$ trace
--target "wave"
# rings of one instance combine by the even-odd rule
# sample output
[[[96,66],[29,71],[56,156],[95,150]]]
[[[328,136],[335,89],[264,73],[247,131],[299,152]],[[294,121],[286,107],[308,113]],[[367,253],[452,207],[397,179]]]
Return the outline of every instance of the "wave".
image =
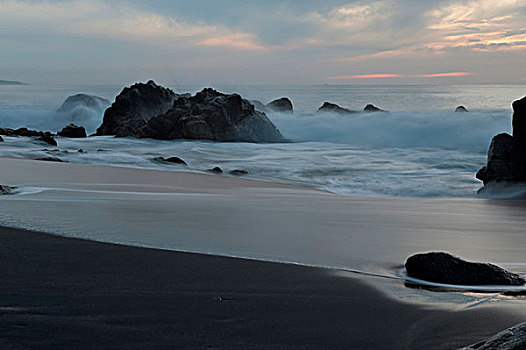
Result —
[[[438,148],[452,150],[462,150],[478,152],[486,152],[492,137],[496,134],[502,132],[509,132],[511,125],[509,111],[505,110],[483,111],[465,113],[456,113],[448,111],[408,112],[374,113],[359,113],[347,116],[331,114],[305,114],[295,115],[271,114],[270,117],[285,136],[294,141],[313,141],[352,144],[365,148],[377,147],[406,148]]]

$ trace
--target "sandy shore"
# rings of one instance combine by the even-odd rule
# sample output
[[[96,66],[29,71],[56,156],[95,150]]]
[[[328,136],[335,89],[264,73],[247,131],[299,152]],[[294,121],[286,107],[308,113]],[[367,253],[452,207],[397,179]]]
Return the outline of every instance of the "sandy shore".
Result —
[[[451,349],[471,343],[519,322],[518,318],[491,308],[480,308],[455,312],[433,310],[397,302],[386,297],[357,279],[337,277],[323,269],[114,245],[67,238],[16,229],[0,228],[0,301],[0,346],[4,349],[136,348],[283,349],[334,349],[338,348],[385,349]]]

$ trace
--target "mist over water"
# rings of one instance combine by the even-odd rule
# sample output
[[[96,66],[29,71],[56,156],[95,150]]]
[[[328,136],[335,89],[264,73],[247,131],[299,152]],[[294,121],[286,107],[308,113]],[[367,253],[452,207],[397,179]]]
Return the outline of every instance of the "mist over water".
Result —
[[[159,141],[98,137],[81,140],[57,138],[59,145],[56,149],[24,138],[5,138],[6,142],[0,145],[0,156],[22,157],[53,156],[72,162],[114,165],[155,169],[203,171],[219,165],[224,170],[247,169],[251,178],[305,185],[343,194],[414,197],[473,197],[482,183],[473,176],[485,162],[486,154],[491,138],[499,132],[511,132],[511,102],[525,94],[522,86],[278,86],[218,86],[218,91],[237,92],[247,99],[258,99],[265,103],[275,98],[289,96],[294,103],[295,115],[270,113],[269,117],[292,144],[274,144],[216,143],[196,141]],[[88,133],[93,133],[102,121],[102,114],[88,109],[71,114],[56,112],[66,97],[78,93],[85,93],[100,96],[112,101],[122,88],[115,86],[29,86],[5,87],[0,88],[0,127],[27,127],[42,130],[57,131],[72,122],[86,127]],[[346,108],[360,110],[369,102],[391,113],[361,113],[347,116],[314,113],[326,101],[337,103]],[[189,163],[189,167],[161,164],[151,160],[157,156],[179,156]],[[171,87],[179,93],[200,91],[201,87]],[[454,113],[457,105],[466,105],[470,113]],[[81,148],[88,153],[77,153]]]

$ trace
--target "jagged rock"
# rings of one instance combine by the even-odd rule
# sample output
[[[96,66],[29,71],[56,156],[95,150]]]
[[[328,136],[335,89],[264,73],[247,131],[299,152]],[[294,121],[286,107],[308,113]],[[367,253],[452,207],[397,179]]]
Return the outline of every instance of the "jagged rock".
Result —
[[[223,170],[219,167],[215,167],[211,169],[208,171],[215,173],[223,173]]]
[[[461,349],[462,350],[495,350],[499,349],[514,350],[522,350],[526,349],[526,321],[496,334],[487,339],[477,343]]]
[[[233,175],[239,176],[246,175],[249,173],[248,170],[244,169],[238,169],[230,171],[230,174]]]
[[[258,112],[250,102],[241,98],[238,94],[227,95],[208,88],[189,98],[180,97],[175,100],[173,107],[165,113],[151,119],[141,131],[139,137],[168,140],[179,139],[196,139],[229,142],[286,142],[279,131],[264,113]]]
[[[55,146],[57,146],[57,142],[56,141],[52,136],[48,135],[43,135],[41,136],[36,138],[37,141],[45,142],[46,143]]]
[[[66,161],[56,157],[36,157],[38,158],[34,158],[34,160],[44,161],[57,162],[68,162]]]
[[[293,113],[293,105],[291,101],[286,97],[282,97],[284,98],[277,99],[271,102],[266,105],[267,109],[277,112],[284,113]]]
[[[61,106],[57,111],[59,113],[69,113],[74,112],[75,109],[82,107],[90,109],[101,112],[111,105],[110,101],[104,98],[96,96],[84,94],[78,94],[67,97]]]
[[[480,285],[510,285],[517,286],[525,284],[526,280],[518,274],[512,273],[492,264],[468,262],[447,253],[436,252],[414,255],[407,259],[405,266],[408,275],[412,277],[432,282],[447,284],[465,285],[469,286]]]
[[[161,157],[157,157],[153,159],[156,160],[154,161],[173,163],[174,164],[178,164],[187,165],[187,163],[185,161],[178,157],[173,157],[167,158]]]
[[[158,85],[151,80],[146,83],[138,83],[124,89],[116,98],[112,105],[105,111],[102,124],[97,130],[96,135],[113,135],[122,137],[129,136],[138,136],[141,129],[145,127],[148,121],[152,118],[166,112],[172,106],[177,95],[171,90]]]
[[[60,131],[58,132],[58,136],[73,138],[86,138],[87,136],[85,128],[80,126],[77,126],[73,123],[65,127]]]
[[[385,111],[371,104],[369,104],[365,106],[364,109],[365,112],[385,112]]]
[[[320,113],[333,113],[341,115],[345,115],[352,114],[356,113],[356,111],[352,111],[348,109],[344,108],[341,107],[336,104],[331,103],[327,102],[323,102],[325,103],[319,108],[317,112]]]
[[[457,108],[456,106],[455,112],[468,112],[468,110],[463,106],[458,106]]]
[[[7,195],[11,193],[11,192],[17,188],[17,187],[8,186],[2,185],[0,185],[0,195]]]
[[[488,153],[487,164],[477,172],[476,177],[483,182],[485,186],[494,186],[494,183],[504,182],[515,183],[526,183],[526,96],[520,100],[514,102],[513,105],[514,112],[513,117],[513,136],[505,133],[499,134],[492,139]]]

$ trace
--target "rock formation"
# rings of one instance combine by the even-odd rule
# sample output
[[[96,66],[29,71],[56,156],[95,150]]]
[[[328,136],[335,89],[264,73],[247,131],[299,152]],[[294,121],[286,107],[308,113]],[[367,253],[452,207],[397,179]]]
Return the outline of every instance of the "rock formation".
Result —
[[[124,89],[116,98],[112,105],[105,111],[102,124],[97,130],[96,135],[113,135],[122,137],[129,136],[138,136],[141,129],[145,127],[148,121],[152,118],[166,112],[172,106],[177,95],[171,90],[158,85],[151,80],[146,83],[138,83]]]
[[[17,188],[17,187],[6,186],[4,185],[0,185],[0,195],[7,195],[11,193],[11,192]]]
[[[414,255],[407,259],[405,266],[408,275],[412,277],[427,281],[445,284],[451,284],[472,286],[477,285],[510,285],[517,286],[525,284],[526,280],[518,274],[512,273],[492,264],[468,262],[447,253],[437,252]]]
[[[462,350],[493,350],[497,349],[516,350],[521,350],[526,349],[526,321],[515,326],[498,333],[485,340],[472,345],[461,349]]]
[[[57,111],[59,113],[69,113],[73,112],[76,108],[82,107],[90,109],[101,112],[111,105],[110,101],[106,99],[101,97],[84,94],[78,94],[67,97],[61,106]]]
[[[476,177],[480,180],[484,182],[485,188],[499,182],[516,183],[526,183],[526,96],[520,100],[513,102],[513,108],[514,112],[513,117],[513,136],[503,133],[497,135],[492,139],[488,153],[487,164],[477,172]]]
[[[282,98],[278,99],[277,99],[271,102],[266,105],[267,109],[275,112],[286,113],[293,113],[293,106],[291,100],[285,97]]]
[[[369,104],[364,107],[364,112],[387,112],[371,104]]]
[[[78,126],[74,124],[70,124],[62,129],[63,130],[59,131],[57,135],[59,136],[71,138],[83,138],[87,137],[86,131],[84,127]]]
[[[341,107],[336,104],[331,103],[327,102],[323,102],[325,103],[319,108],[317,112],[320,113],[333,113],[341,115],[347,115],[356,113],[358,112],[354,111],[344,108]]]
[[[168,140],[179,139],[195,139],[219,141],[252,142],[286,142],[279,131],[264,113],[258,112],[250,102],[241,98],[238,94],[227,95],[208,88],[189,98],[180,97],[175,100],[173,107],[166,112],[149,120],[137,136],[141,137]]]
[[[455,112],[461,112],[459,113],[468,112],[468,110],[463,106],[458,106],[457,108],[456,106]]]

